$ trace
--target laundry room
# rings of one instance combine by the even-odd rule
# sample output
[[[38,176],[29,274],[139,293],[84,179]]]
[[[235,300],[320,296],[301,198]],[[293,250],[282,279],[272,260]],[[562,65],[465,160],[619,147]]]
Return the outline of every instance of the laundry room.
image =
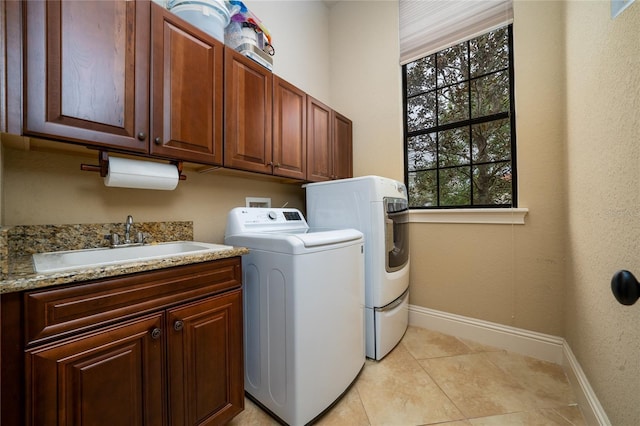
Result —
[[[0,289],[0,424],[46,424],[53,414],[76,407],[80,387],[64,398],[46,398],[58,379],[50,361],[60,362],[101,401],[101,389],[110,389],[109,372],[86,373],[82,365],[99,366],[104,353],[80,361],[80,354],[112,332],[125,342],[160,351],[149,365],[159,372],[154,393],[109,399],[115,408],[138,404],[125,421],[138,422],[145,403],[158,408],[158,424],[199,423],[210,414],[214,424],[475,424],[640,425],[640,327],[639,278],[640,117],[638,113],[640,14],[639,1],[503,0],[448,4],[495,3],[501,8],[499,23],[482,23],[479,32],[459,27],[461,9],[427,26],[412,7],[432,2],[434,16],[442,2],[318,0],[201,0],[206,4],[228,8],[217,17],[261,46],[244,52],[171,11],[170,4],[189,12],[190,2],[157,0],[115,1],[86,15],[79,2],[6,1],[0,6],[0,143],[0,205],[2,285]],[[212,343],[190,355],[185,339],[198,337],[200,312],[222,312],[232,329],[203,328],[242,362],[230,363]],[[283,280],[266,306],[254,284],[266,268]],[[420,51],[426,26],[441,34],[448,26],[459,31],[437,48]],[[51,266],[33,264],[34,253],[98,250],[87,257],[53,258]],[[295,294],[282,271],[318,287],[331,276],[327,292]],[[352,284],[361,301],[353,310],[339,308],[340,279]],[[505,82],[501,100],[474,101],[475,93]],[[490,43],[502,43],[496,60],[474,60]],[[109,312],[96,313],[95,295],[114,294]],[[307,143],[293,150],[277,144],[298,131]],[[128,412],[91,407],[95,422]],[[224,379],[194,366],[205,360],[225,371]],[[323,151],[311,142],[323,136],[342,142]],[[131,249],[135,264],[104,255]],[[292,121],[275,105],[305,109]],[[85,31],[92,50],[71,42]],[[117,390],[132,376],[120,365]],[[487,141],[508,140],[491,150],[481,143],[485,131]],[[348,335],[358,348],[341,354]],[[463,107],[453,106],[465,92],[470,98]],[[145,387],[132,378],[126,392]],[[208,388],[203,398],[184,389]],[[307,304],[311,312],[306,317],[294,309]],[[466,137],[470,142],[462,147],[451,141]],[[93,72],[116,76],[95,80]],[[132,338],[148,330],[148,341]],[[337,265],[354,274],[346,280]],[[315,390],[323,403],[311,404]],[[136,27],[127,36],[115,32]],[[298,359],[297,370],[285,360]]]

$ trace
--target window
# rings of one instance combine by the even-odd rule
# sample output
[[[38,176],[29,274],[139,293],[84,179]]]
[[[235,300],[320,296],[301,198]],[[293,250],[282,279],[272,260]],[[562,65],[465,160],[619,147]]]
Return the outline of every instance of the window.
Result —
[[[509,25],[403,65],[403,81],[405,140],[405,178],[409,194],[410,208],[430,208],[517,207],[515,148],[515,123],[513,87],[512,26]]]

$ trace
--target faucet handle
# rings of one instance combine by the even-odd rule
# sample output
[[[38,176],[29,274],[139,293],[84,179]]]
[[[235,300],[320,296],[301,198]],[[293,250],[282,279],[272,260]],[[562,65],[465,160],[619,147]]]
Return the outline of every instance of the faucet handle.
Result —
[[[110,241],[111,246],[115,246],[119,244],[119,236],[117,233],[113,233],[104,236],[104,239],[106,239]]]
[[[144,244],[146,239],[146,237],[144,233],[142,232],[138,232],[137,234],[137,238],[136,242],[140,244]]]

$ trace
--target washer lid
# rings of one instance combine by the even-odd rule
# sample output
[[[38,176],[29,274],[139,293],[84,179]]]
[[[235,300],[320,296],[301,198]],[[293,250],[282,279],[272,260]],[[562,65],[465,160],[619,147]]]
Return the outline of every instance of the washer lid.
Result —
[[[336,249],[357,244],[363,243],[363,233],[354,229],[346,229],[342,230],[335,230],[311,232],[307,230],[295,230],[282,232],[261,232],[237,234],[225,237],[225,243],[231,245],[245,247],[251,250],[260,250],[268,252],[291,254],[303,254]]]
[[[338,244],[361,239],[363,236],[362,232],[353,229],[329,230],[322,228],[317,229],[308,229],[304,231],[289,234],[299,239],[305,247],[316,247],[325,245]]]

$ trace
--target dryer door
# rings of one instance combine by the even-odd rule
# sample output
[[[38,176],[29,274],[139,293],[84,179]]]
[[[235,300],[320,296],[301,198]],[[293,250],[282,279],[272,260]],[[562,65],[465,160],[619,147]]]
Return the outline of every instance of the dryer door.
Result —
[[[408,201],[403,198],[384,198],[385,220],[385,237],[386,257],[385,266],[387,272],[393,272],[403,268],[409,261],[409,217]]]

